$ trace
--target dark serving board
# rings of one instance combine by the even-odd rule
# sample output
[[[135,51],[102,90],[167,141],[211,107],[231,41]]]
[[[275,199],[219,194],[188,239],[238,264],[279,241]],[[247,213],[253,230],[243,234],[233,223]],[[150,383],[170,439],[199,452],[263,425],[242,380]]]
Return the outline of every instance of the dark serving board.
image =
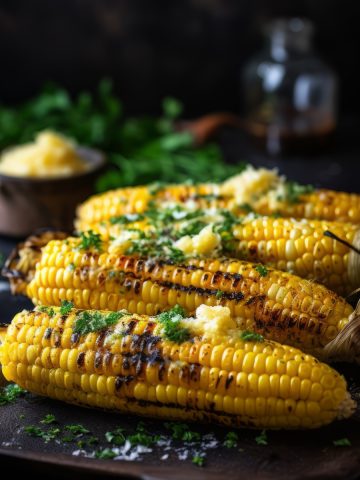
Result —
[[[182,443],[172,442],[171,449],[164,451],[164,447],[154,447],[152,452],[141,454],[139,459],[134,461],[112,460],[100,460],[72,455],[73,451],[79,448],[73,443],[64,443],[53,441],[46,443],[41,439],[28,436],[23,430],[26,425],[42,425],[38,422],[48,413],[54,414],[60,425],[80,423],[101,439],[99,447],[107,448],[104,433],[121,425],[128,431],[134,430],[140,418],[108,412],[91,410],[27,394],[12,404],[0,407],[0,464],[25,473],[30,471],[60,479],[66,474],[76,474],[76,478],[102,478],[106,475],[124,478],[159,479],[181,479],[188,476],[192,479],[215,478],[228,474],[231,478],[278,479],[354,479],[360,477],[360,415],[356,415],[350,420],[336,423],[322,429],[311,431],[268,431],[268,446],[257,445],[255,438],[258,432],[251,430],[239,430],[238,448],[226,449],[222,443],[227,430],[216,426],[194,425],[192,429],[204,435],[214,432],[220,443],[214,448],[207,450],[205,467],[192,466],[191,457],[197,446],[189,446],[190,456],[185,460],[178,459]],[[19,297],[14,299],[7,290],[1,290],[0,294],[1,322],[8,322],[16,311],[31,306],[29,301]],[[346,376],[355,399],[360,391],[359,367],[350,365],[337,365]],[[146,430],[159,434],[169,434],[162,422],[145,419]],[[346,437],[351,440],[351,447],[334,447],[333,441]],[[160,460],[165,453],[170,454],[166,460]],[[86,447],[90,453],[94,448]]]

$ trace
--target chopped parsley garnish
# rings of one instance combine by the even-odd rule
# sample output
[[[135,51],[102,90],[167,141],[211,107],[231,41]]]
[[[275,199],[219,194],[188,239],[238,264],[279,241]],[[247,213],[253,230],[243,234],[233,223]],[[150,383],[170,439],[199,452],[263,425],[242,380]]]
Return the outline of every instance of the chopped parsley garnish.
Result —
[[[213,231],[219,234],[221,238],[222,247],[225,252],[231,252],[235,250],[236,246],[236,242],[233,231],[234,226],[241,223],[241,218],[226,210],[220,210],[219,212],[223,218],[221,222],[214,223]]]
[[[71,271],[74,271],[75,269],[76,268],[74,263],[73,262],[71,263],[66,267]]]
[[[195,465],[202,467],[204,464],[204,457],[199,455],[194,455],[192,459],[192,463]]]
[[[225,443],[223,443],[226,448],[236,448],[237,446],[238,438],[238,434],[235,432],[228,432],[226,435],[224,442]]]
[[[29,426],[24,427],[24,430],[29,436],[42,438],[44,441],[46,443],[58,437],[60,433],[60,428],[56,427],[52,427],[52,428],[46,431],[36,426],[32,425],[27,425]]]
[[[61,303],[60,310],[60,314],[63,315],[68,315],[73,308],[74,308],[74,304],[72,302],[65,300],[64,299]]]
[[[119,446],[124,444],[126,439],[123,428],[120,427],[112,431],[109,431],[105,433],[105,437],[108,442]]]
[[[247,213],[252,213],[254,211],[251,205],[247,203],[242,203],[244,204],[239,205],[239,207],[242,211],[243,210]]]
[[[245,341],[258,342],[262,342],[264,341],[264,337],[261,334],[247,330],[243,331],[242,331],[240,335],[240,338]]]
[[[134,213],[136,214],[129,214],[118,216],[116,216],[110,217],[110,223],[113,225],[117,224],[121,225],[125,225],[143,220],[146,218],[143,214],[138,214]]]
[[[80,237],[80,242],[78,246],[79,250],[89,250],[89,249],[93,248],[98,251],[102,251],[102,242],[100,234],[95,233],[91,230],[87,231],[89,232],[81,232]]]
[[[66,425],[65,428],[67,430],[74,435],[85,434],[90,433],[90,431],[80,424],[68,424],[70,425]]]
[[[43,306],[39,306],[38,305],[37,310],[43,313],[46,313],[50,318],[54,316],[56,313],[53,307]]]
[[[185,259],[184,253],[173,245],[174,242],[168,238],[160,237],[159,238],[155,237],[150,235],[150,236],[143,235],[143,237],[138,239],[133,239],[130,247],[125,253],[129,255],[133,254],[137,254],[148,257],[157,258],[167,259],[177,263],[183,262]]]
[[[223,291],[219,290],[218,289],[215,295],[216,298],[219,299],[223,297],[224,293]]]
[[[17,400],[17,398],[26,393],[26,390],[25,390],[16,384],[10,384],[0,389],[0,406],[3,406],[13,402]]]
[[[201,436],[198,432],[192,431],[190,430],[188,425],[183,423],[170,422],[166,422],[168,423],[165,423],[165,427],[170,430],[171,430],[172,434],[172,438],[176,440],[181,440],[189,442],[196,441],[200,441]]]
[[[341,438],[343,439],[335,440],[333,441],[333,445],[339,447],[345,447],[350,446],[352,445],[350,440],[347,438]]]
[[[45,424],[50,424],[57,423],[57,421],[55,417],[55,415],[51,414],[47,414],[40,422],[40,423]]]
[[[98,311],[81,311],[77,316],[73,328],[74,333],[78,333],[82,335],[92,332],[95,332],[115,324],[121,318],[126,314],[123,312],[111,312],[107,314],[104,314]]]
[[[262,431],[259,435],[255,437],[255,442],[256,440],[257,445],[268,445],[268,442],[266,430],[262,430]]]
[[[95,457],[99,459],[112,459],[116,457],[117,455],[113,450],[109,448],[104,448],[106,449],[99,450],[95,452]]]
[[[310,193],[314,192],[314,187],[311,185],[302,185],[292,181],[285,182],[285,191],[283,195],[278,196],[277,200],[287,202],[291,204],[295,204],[300,202],[301,196]]]
[[[268,269],[263,265],[260,265],[260,264],[256,266],[255,269],[259,274],[261,277],[265,277],[268,273]]]
[[[157,320],[163,327],[163,332],[165,337],[171,341],[178,343],[182,343],[190,338],[190,333],[188,329],[181,326],[181,322],[186,316],[185,310],[181,306],[177,305],[171,309],[158,315]]]

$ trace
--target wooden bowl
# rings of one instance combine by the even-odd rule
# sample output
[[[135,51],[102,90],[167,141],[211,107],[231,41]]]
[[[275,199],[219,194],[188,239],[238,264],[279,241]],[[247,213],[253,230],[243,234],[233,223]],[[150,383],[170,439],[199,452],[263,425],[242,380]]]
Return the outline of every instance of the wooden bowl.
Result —
[[[106,160],[102,152],[90,148],[78,147],[78,153],[89,165],[89,170],[79,174],[51,179],[39,178],[30,178],[9,176],[0,174],[0,234],[18,237],[26,236],[39,228],[47,227],[72,231],[76,206],[93,193],[94,182],[105,166]]]

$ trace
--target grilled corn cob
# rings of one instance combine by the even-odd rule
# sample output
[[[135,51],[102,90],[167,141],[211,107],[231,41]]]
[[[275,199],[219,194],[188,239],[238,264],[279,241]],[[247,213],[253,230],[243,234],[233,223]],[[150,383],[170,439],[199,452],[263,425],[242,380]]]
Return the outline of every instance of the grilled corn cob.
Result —
[[[215,316],[221,316],[231,327],[231,320],[228,309],[220,308],[220,312],[208,307],[201,307],[202,322],[194,334],[189,330],[189,340],[178,344],[167,339],[162,325],[157,318],[120,313],[71,311],[64,314],[55,308],[47,311],[24,311],[16,315],[9,328],[0,352],[0,360],[5,377],[34,393],[77,404],[117,410],[121,412],[172,419],[210,421],[233,427],[278,428],[314,428],[351,415],[354,409],[354,402],[347,391],[345,379],[333,369],[296,349],[260,339],[256,341],[243,340],[238,331],[212,330],[211,334],[206,333],[207,319],[213,327]],[[85,313],[92,318],[92,327],[80,325]],[[185,325],[196,326],[197,318],[191,322],[184,320]]]
[[[49,305],[59,305],[62,300],[72,301],[77,308],[106,309],[114,311],[126,309],[133,313],[153,315],[178,303],[192,314],[200,304],[227,306],[237,321],[240,329],[250,329],[278,342],[290,344],[324,359],[337,359],[352,361],[359,358],[359,344],[351,340],[354,335],[353,330],[343,349],[337,342],[336,357],[330,347],[349,322],[353,325],[357,325],[358,315],[345,300],[324,287],[287,273],[270,269],[247,262],[228,259],[189,259],[179,264],[169,261],[135,255],[121,255],[110,251],[106,243],[87,249],[81,249],[81,239],[77,238],[50,241],[40,252],[32,250],[32,259],[24,262],[24,258],[13,259],[8,266],[8,273],[16,275],[15,291],[28,295],[36,304]]]
[[[323,189],[315,190],[286,181],[284,177],[279,177],[275,171],[262,169],[256,170],[251,167],[236,177],[231,178],[222,184],[182,185],[171,185],[155,189],[147,186],[120,189],[93,196],[78,208],[77,229],[82,230],[87,230],[91,224],[106,220],[111,217],[131,213],[141,213],[148,209],[150,201],[160,206],[167,202],[189,203],[200,208],[212,206],[219,208],[226,208],[238,213],[243,212],[244,206],[252,208],[255,212],[265,215],[277,214],[283,217],[318,219],[355,223],[360,223],[360,195]]]
[[[93,231],[100,233],[104,240],[126,238],[127,232],[132,232],[137,229],[152,236],[167,237],[182,244],[192,254],[215,257],[223,255],[265,264],[282,271],[287,271],[301,277],[321,283],[340,294],[346,295],[360,286],[360,227],[349,223],[314,220],[301,220],[254,216],[250,214],[240,218],[220,209],[190,210],[176,206],[168,209],[151,210],[145,215],[136,214],[117,217],[90,226]],[[211,224],[213,231],[221,230],[218,248],[193,251],[190,239],[197,239],[201,233],[208,231]]]

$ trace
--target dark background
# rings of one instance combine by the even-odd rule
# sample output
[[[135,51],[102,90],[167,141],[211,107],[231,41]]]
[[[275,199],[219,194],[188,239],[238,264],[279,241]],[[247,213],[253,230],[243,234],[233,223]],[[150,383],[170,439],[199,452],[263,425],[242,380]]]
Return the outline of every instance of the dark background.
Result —
[[[348,0],[118,0],[0,0],[0,48],[1,68],[0,103],[13,103],[35,94],[47,80],[53,80],[76,92],[84,88],[94,89],[101,77],[108,75],[114,79],[116,90],[122,97],[129,113],[158,112],[161,97],[171,94],[185,101],[187,116],[194,116],[214,110],[238,110],[238,74],[245,61],[262,46],[261,26],[266,19],[281,15],[301,15],[312,19],[316,26],[315,44],[324,59],[339,73],[341,89],[341,111],[345,114],[355,113],[359,104],[359,79],[356,73],[359,53],[359,2]]]

